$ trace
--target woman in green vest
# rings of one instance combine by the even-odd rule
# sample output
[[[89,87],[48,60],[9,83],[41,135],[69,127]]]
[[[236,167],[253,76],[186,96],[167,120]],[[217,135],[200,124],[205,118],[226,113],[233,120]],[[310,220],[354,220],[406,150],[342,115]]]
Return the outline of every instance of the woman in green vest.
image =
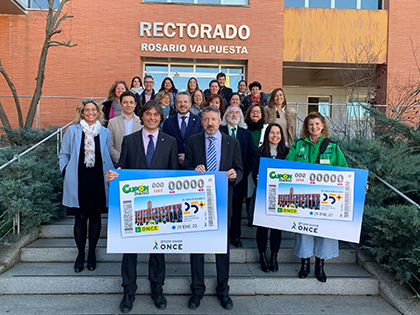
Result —
[[[286,158],[286,160],[335,166],[348,167],[345,157],[337,144],[329,139],[330,133],[325,118],[318,112],[313,112],[308,114],[304,121],[299,140],[293,144]],[[306,278],[310,272],[310,257],[315,254],[315,274],[318,280],[325,283],[327,278],[324,271],[324,260],[339,256],[338,240],[295,233],[294,254],[301,258],[301,267],[299,274],[299,278]]]

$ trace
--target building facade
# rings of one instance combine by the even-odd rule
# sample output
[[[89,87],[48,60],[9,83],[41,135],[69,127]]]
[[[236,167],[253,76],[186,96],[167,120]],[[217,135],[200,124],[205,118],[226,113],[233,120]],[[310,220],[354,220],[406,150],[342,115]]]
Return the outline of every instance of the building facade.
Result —
[[[119,1],[69,1],[62,11],[74,17],[62,23],[60,34],[55,35],[55,40],[75,43],[75,47],[51,47],[48,54],[43,95],[63,98],[42,98],[39,107],[40,125],[56,124],[63,125],[73,119],[76,106],[80,101],[70,97],[106,98],[109,89],[115,80],[124,80],[129,84],[134,76],[152,75],[155,79],[155,89],[159,89],[163,78],[170,76],[179,90],[185,90],[189,77],[196,77],[201,89],[205,89],[218,72],[226,72],[229,86],[236,92],[238,82],[242,79],[260,82],[265,93],[270,93],[274,88],[284,87],[288,103],[311,103],[295,107],[302,118],[310,111],[318,110],[328,116],[351,118],[364,115],[358,107],[344,113],[337,104],[378,102],[386,104],[397,79],[402,83],[419,77],[412,52],[420,44],[418,20],[415,13],[420,11],[420,2],[413,0],[394,1],[390,0],[213,0],[123,0]],[[39,58],[45,35],[46,12],[37,6],[47,7],[47,0],[3,0],[0,5],[0,60],[13,81],[19,95],[32,95],[35,87]],[[17,126],[17,115],[6,80],[0,78],[0,100],[13,126]],[[30,98],[21,98],[24,113],[26,113]]]

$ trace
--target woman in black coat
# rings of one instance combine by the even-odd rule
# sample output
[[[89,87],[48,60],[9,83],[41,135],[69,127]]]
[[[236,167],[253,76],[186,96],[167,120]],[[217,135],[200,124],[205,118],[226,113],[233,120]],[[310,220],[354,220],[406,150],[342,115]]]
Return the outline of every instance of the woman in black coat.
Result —
[[[276,123],[270,123],[265,131],[263,144],[257,149],[254,155],[254,161],[252,168],[253,177],[255,184],[257,184],[259,167],[261,157],[266,157],[276,159],[285,159],[289,151],[285,143],[283,131],[280,125]],[[271,228],[270,239],[270,247],[271,251],[270,264],[267,259],[266,252],[268,237],[268,232],[269,228],[258,226],[256,235],[257,245],[260,257],[260,262],[262,271],[267,272],[270,270],[276,272],[278,271],[278,266],[277,257],[281,242],[282,235],[281,230]]]

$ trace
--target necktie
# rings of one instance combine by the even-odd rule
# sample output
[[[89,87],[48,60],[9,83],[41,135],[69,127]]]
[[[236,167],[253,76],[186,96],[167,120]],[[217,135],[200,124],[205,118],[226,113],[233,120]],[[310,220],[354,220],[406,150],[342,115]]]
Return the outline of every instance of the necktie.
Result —
[[[181,126],[181,134],[184,139],[185,137],[185,135],[187,127],[186,122],[185,123],[186,116],[182,116],[181,119],[182,119]]]
[[[215,137],[208,137],[208,138],[210,141],[207,152],[207,170],[210,171],[216,171],[216,158],[215,141]]]
[[[150,166],[153,158],[154,152],[154,148],[153,135],[149,135],[149,139],[150,139],[148,144],[147,151],[147,162],[150,168]]]
[[[236,128],[232,128],[231,131],[231,136],[235,138],[236,138]]]

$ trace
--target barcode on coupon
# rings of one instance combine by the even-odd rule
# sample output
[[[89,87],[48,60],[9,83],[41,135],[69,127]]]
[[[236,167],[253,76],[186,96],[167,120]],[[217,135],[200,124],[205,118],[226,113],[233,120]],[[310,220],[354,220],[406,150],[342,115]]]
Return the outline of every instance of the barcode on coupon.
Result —
[[[277,207],[277,186],[275,185],[269,185],[268,190],[268,210],[271,211],[276,211]]]
[[[345,200],[344,205],[344,218],[348,218],[349,216],[349,212],[350,194],[350,182],[345,182],[344,189],[345,194],[344,195]]]
[[[212,198],[212,191],[211,186],[207,186],[206,189],[207,201],[208,219],[208,221],[209,227],[213,227],[214,222],[213,217],[214,212]]]
[[[133,233],[133,218],[132,205],[132,201],[130,200],[125,200],[127,201],[123,201],[123,219],[124,231],[127,233]]]

